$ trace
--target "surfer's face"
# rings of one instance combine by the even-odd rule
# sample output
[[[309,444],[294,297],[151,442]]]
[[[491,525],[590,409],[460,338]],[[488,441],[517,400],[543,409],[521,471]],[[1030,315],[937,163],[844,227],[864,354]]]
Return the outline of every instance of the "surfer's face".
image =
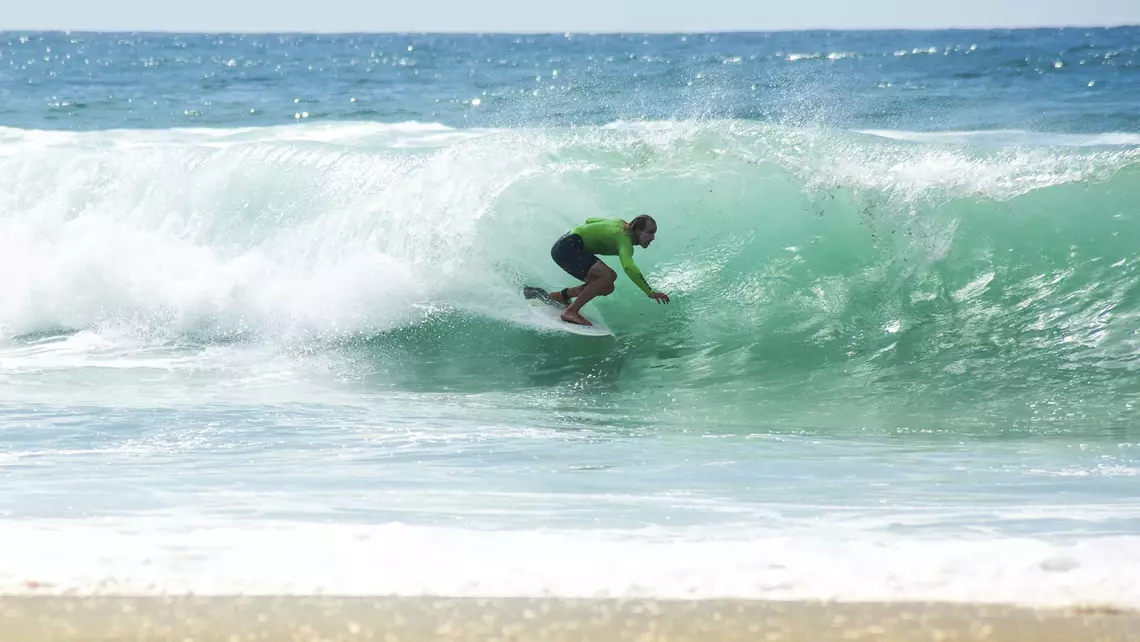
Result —
[[[654,240],[656,232],[656,225],[651,223],[641,230],[635,231],[637,244],[644,248],[648,248],[652,241]]]

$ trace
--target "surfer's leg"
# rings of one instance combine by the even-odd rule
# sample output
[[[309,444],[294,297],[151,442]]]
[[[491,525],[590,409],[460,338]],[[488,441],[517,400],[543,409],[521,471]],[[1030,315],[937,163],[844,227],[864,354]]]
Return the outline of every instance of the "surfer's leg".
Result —
[[[552,247],[551,252],[552,259],[565,271],[572,276],[584,282],[580,285],[565,289],[560,292],[552,292],[548,295],[551,300],[567,306],[572,298],[579,297],[589,284],[589,274],[601,260],[587,250],[581,237],[574,234],[567,234],[559,239]],[[603,262],[602,266],[609,270]]]
[[[573,296],[574,300],[560,316],[564,321],[584,325],[593,325],[588,321],[580,315],[580,308],[597,296],[605,296],[613,292],[617,274],[602,261],[597,261],[586,274],[586,283],[578,288],[579,292]]]
[[[549,293],[549,297],[551,300],[564,305],[568,305],[572,299],[579,296],[586,286],[584,282],[583,284],[574,287],[566,288],[562,291],[557,291]],[[562,295],[565,291],[566,296]]]

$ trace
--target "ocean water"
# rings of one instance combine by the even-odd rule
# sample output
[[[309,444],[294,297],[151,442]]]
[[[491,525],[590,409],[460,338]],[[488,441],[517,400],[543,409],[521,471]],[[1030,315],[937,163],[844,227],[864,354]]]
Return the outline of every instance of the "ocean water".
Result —
[[[529,36],[0,33],[0,542],[0,592],[722,597],[963,601],[1140,606],[1140,173],[1140,28],[1001,31]],[[551,242],[587,216],[655,215],[660,234],[635,256],[651,284],[674,300],[657,306],[621,276],[615,293],[586,307],[616,333],[601,340],[545,330],[518,294],[524,283],[558,288],[574,284],[548,258]]]

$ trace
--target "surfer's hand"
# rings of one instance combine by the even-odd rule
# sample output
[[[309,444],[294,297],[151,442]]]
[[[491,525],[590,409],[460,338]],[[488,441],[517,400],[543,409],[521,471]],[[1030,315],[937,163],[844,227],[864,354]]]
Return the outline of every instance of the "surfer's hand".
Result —
[[[669,303],[669,297],[667,294],[659,292],[653,292],[648,295],[651,298],[656,300],[660,303]]]

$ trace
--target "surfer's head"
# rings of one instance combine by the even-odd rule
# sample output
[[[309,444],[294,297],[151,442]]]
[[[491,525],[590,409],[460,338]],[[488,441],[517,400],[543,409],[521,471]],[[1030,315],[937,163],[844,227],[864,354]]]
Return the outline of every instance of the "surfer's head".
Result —
[[[627,224],[627,229],[630,233],[634,244],[647,248],[654,239],[657,229],[657,225],[655,221],[651,216],[642,214],[636,217]]]

